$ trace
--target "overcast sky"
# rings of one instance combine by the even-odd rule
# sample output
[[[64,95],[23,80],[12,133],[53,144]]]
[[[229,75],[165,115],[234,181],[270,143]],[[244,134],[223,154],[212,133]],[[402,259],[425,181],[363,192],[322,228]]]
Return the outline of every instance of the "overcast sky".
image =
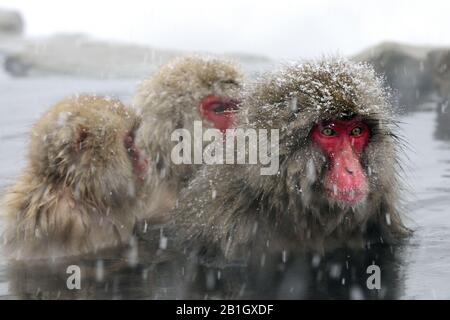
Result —
[[[272,1],[252,0],[226,0],[222,1],[206,0],[109,0],[0,0],[0,6],[20,10],[26,19],[26,31],[28,35],[47,35],[57,32],[80,32],[103,38],[148,44],[156,47],[215,52],[242,52],[262,54],[275,58],[292,59],[298,57],[313,57],[332,53],[353,54],[371,45],[388,40],[394,40],[413,44],[450,45],[450,1],[444,0],[299,0],[276,0]]]

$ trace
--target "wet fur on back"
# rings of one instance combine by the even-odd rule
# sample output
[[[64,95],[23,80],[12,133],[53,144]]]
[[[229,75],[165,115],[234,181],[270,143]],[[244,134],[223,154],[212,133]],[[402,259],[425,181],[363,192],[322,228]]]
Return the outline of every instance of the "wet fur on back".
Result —
[[[27,163],[26,167],[13,186],[9,188],[3,201],[2,214],[8,219],[3,241],[8,252],[14,257],[20,259],[42,258],[77,255],[126,242],[132,233],[135,218],[128,213],[135,195],[133,168],[123,144],[125,134],[136,130],[139,125],[139,118],[116,99],[91,96],[77,96],[65,99],[48,110],[32,128],[29,137]]]

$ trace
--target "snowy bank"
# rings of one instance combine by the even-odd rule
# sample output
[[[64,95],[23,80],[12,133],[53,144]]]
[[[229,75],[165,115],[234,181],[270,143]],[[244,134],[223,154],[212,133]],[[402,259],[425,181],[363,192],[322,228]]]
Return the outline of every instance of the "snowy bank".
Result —
[[[5,68],[9,73],[15,76],[22,76],[40,74],[63,74],[79,76],[102,78],[144,78],[162,64],[174,57],[189,53],[180,51],[159,49],[139,45],[104,41],[91,38],[84,35],[61,34],[45,38],[23,39],[11,39],[7,41],[0,41],[0,51],[6,55]],[[223,56],[241,64],[246,71],[250,73],[261,70],[266,70],[272,62],[268,59],[261,56],[240,54],[229,54]]]

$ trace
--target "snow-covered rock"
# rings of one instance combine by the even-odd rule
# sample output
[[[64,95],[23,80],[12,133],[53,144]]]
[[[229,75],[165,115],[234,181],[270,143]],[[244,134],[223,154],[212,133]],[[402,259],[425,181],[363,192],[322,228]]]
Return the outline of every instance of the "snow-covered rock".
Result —
[[[428,53],[433,48],[425,47],[419,47],[387,42],[368,49],[357,55],[353,59],[367,62],[374,66],[377,73],[384,75],[387,83],[394,91],[394,95],[397,99],[400,110],[411,111],[428,99],[431,94],[436,90],[431,80],[431,73],[426,62]]]
[[[7,57],[4,65],[6,70],[13,75],[20,76],[39,74],[62,74],[102,78],[142,78],[146,76],[162,64],[175,56],[186,54],[186,52],[171,50],[157,49],[150,47],[131,44],[111,42],[95,39],[82,35],[61,34],[45,38],[38,38],[12,42],[3,46],[3,52],[7,52]],[[261,56],[231,54],[225,56],[239,62],[247,71],[252,72],[262,69],[267,69],[267,65],[271,64],[270,60]],[[0,52],[2,47],[0,43]]]
[[[431,105],[436,105],[436,128],[435,135],[436,139],[450,140],[450,48],[439,48],[412,46],[393,43],[384,43],[368,49],[352,58],[358,61],[364,61],[373,65],[377,72],[384,75],[389,86],[398,92],[399,104],[402,109],[408,111],[414,111],[420,106],[421,110],[431,104],[425,101],[432,101]]]

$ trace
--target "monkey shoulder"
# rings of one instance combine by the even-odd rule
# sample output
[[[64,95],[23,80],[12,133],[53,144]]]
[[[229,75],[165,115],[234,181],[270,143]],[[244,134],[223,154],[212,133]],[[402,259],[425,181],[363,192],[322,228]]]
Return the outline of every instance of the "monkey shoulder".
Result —
[[[238,243],[249,243],[254,236],[259,221],[258,208],[258,198],[250,187],[243,182],[246,178],[244,166],[230,165],[225,168],[221,168],[214,166],[205,166],[199,170],[188,186],[181,191],[177,205],[173,211],[174,221],[173,226],[177,231],[179,243],[200,245],[206,244],[210,249],[214,247],[225,248],[228,244],[230,251],[237,251]]]

